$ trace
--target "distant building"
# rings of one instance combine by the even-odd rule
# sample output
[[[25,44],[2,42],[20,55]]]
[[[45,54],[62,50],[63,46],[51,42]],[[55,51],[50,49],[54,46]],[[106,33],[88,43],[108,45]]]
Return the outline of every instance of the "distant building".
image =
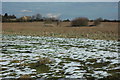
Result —
[[[2,16],[2,22],[11,22],[11,21],[15,21],[17,20],[16,17],[14,14],[13,15],[9,15],[6,13],[4,15],[0,15],[0,17]],[[0,18],[1,19],[1,18]]]
[[[20,18],[22,21],[27,21],[31,20],[31,16],[24,16]]]
[[[17,21],[17,19],[9,19],[9,21]]]

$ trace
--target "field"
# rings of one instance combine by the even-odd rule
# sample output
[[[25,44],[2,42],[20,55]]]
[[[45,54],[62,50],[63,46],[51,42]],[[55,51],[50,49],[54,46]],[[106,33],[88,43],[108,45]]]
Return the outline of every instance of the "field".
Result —
[[[43,22],[25,22],[21,23],[3,23],[2,26],[3,35],[2,36],[1,46],[0,61],[1,68],[0,75],[0,79],[6,79],[13,78],[21,80],[30,78],[34,79],[47,80],[51,80],[51,78],[55,80],[66,80],[63,78],[68,78],[78,80],[82,78],[84,79],[91,80],[99,79],[102,80],[106,80],[111,79],[109,80],[119,79],[120,71],[120,64],[118,60],[119,60],[120,55],[118,55],[118,49],[119,51],[118,44],[120,42],[116,41],[117,39],[118,33],[117,28],[118,23],[106,22],[105,22],[98,26],[88,27],[89,26],[83,27],[70,27],[70,23],[68,22],[63,22],[59,25],[57,26],[55,22],[53,25],[44,25]],[[93,23],[88,23],[91,24]]]
[[[61,78],[84,78],[89,80],[90,79],[94,80],[95,79],[106,79],[110,78],[110,80],[117,79],[119,78],[119,70],[120,72],[119,64],[118,59],[119,61],[118,50],[117,44],[119,43],[116,41],[97,40],[76,38],[61,38],[45,37],[41,37],[23,36],[19,36],[3,35],[2,48],[2,53],[0,53],[1,56],[0,61],[1,66],[2,65],[1,70],[2,68],[1,74],[2,72],[1,76],[4,78],[33,78],[37,79],[46,78],[54,78],[55,80],[59,79],[60,80],[64,80]]]
[[[75,38],[82,38],[97,39],[113,40],[117,40],[118,38],[118,23],[112,22],[104,22],[100,25],[99,26],[87,27],[88,26],[84,27],[70,27],[70,22],[61,22],[60,25],[57,26],[56,23],[53,23],[53,26],[49,25],[51,26],[46,26],[42,23],[44,22],[25,22],[21,23],[3,23],[2,26],[3,26],[2,28],[3,34],[12,34],[17,35],[15,34],[24,35],[40,36],[49,36],[54,37]],[[88,23],[91,24],[93,23]]]

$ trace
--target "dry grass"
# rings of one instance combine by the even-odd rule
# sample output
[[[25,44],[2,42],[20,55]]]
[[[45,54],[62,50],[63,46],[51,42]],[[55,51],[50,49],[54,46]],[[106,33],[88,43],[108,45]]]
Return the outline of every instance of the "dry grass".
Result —
[[[45,27],[43,23],[44,22],[22,22],[20,23],[4,23],[2,24],[2,28],[3,34],[9,34],[24,35],[39,36],[45,36],[60,37],[78,38],[83,38],[98,39],[114,40],[117,40],[118,38],[118,23],[112,22],[103,22],[101,25],[92,27],[87,27],[89,26],[83,27],[68,27],[70,26],[70,22],[63,22],[58,26],[54,23],[55,26],[51,27],[47,27],[49,26]],[[93,23],[88,23],[91,24]]]
[[[21,77],[16,80],[33,80],[30,75],[26,75],[28,74],[24,75],[20,76]]]

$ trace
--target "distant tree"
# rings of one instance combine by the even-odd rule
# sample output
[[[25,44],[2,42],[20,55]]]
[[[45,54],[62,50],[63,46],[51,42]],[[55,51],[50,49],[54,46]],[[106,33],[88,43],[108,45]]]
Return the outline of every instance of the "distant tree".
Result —
[[[102,22],[104,20],[100,17],[96,19],[98,19],[98,20]]]
[[[103,22],[109,22],[111,20],[105,19],[104,18]]]
[[[9,14],[5,13],[4,17],[8,17],[8,15]]]
[[[12,19],[16,19],[16,17],[13,13],[13,15],[8,15],[6,12],[2,17],[2,21],[4,22],[8,21],[6,22],[12,22],[11,18]]]
[[[2,22],[4,22],[8,21],[8,14],[6,12],[2,17]]]
[[[2,20],[2,15],[0,13],[0,23]]]
[[[38,21],[42,19],[43,19],[41,14],[38,14],[34,15],[31,17],[32,21]]]
[[[104,20],[101,18],[96,18],[98,19],[94,20],[94,25],[97,25],[95,26],[102,24],[100,23]]]
[[[12,18],[16,18],[16,17],[13,13]]]
[[[62,21],[64,22],[70,22],[70,20],[68,19],[64,20]]]
[[[14,15],[10,15],[9,14],[8,19],[15,19],[17,17]]]
[[[87,26],[88,24],[89,19],[85,17],[78,17],[80,18],[76,18],[71,21],[71,25],[74,26]]]
[[[32,17],[31,15],[31,19],[32,21],[36,20],[36,18],[34,14]]]
[[[93,22],[95,20],[90,20],[88,21]]]
[[[36,14],[36,20],[38,20],[42,19],[42,15],[40,14]]]

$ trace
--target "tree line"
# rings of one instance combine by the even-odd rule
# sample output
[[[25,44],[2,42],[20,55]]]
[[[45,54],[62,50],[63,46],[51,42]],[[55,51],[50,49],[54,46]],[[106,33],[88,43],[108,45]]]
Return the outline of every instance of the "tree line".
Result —
[[[18,18],[13,14],[14,15],[10,15],[7,13],[3,14],[5,15],[0,15],[1,18],[2,16],[2,22],[28,22],[39,21],[43,21],[48,20],[48,19],[53,21],[57,21],[58,19],[54,17],[42,17],[42,15],[41,14],[37,14],[30,16],[23,16],[19,18]]]
[[[88,26],[88,25],[88,22],[95,22],[91,25],[89,25],[90,26],[100,25],[101,22],[119,22],[119,20],[110,20],[106,19],[98,18],[94,20],[89,20],[88,18],[84,17],[79,17],[72,20],[67,19],[65,20],[60,20],[59,18],[55,17],[42,17],[42,15],[41,14],[37,14],[30,16],[23,16],[19,18],[18,18],[13,14],[14,15],[10,15],[7,13],[3,14],[5,15],[0,15],[2,18],[2,22],[28,22],[41,21],[56,22],[60,21],[61,22],[71,22],[71,26]]]

